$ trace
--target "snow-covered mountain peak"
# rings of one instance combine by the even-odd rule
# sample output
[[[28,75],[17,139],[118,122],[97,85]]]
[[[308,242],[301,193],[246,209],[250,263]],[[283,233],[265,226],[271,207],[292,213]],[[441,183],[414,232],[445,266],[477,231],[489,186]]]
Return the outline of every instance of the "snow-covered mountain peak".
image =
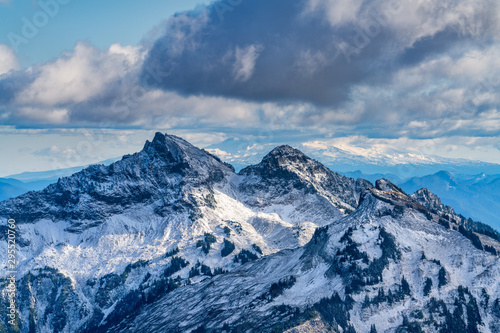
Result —
[[[326,215],[330,218],[322,220],[331,222],[331,218],[337,219],[347,213],[353,211],[358,204],[361,192],[374,186],[369,182],[362,180],[355,180],[331,171],[319,162],[307,156],[302,152],[287,145],[283,145],[276,148],[266,155],[259,164],[246,167],[238,173],[245,177],[239,185],[240,191],[246,195],[245,204],[262,207],[276,205],[289,205],[293,202],[297,203],[299,207],[305,206],[314,207],[324,207],[327,199],[328,209],[335,208]],[[309,210],[304,207],[299,209]],[[318,212],[313,214],[318,216]]]
[[[264,158],[266,161],[266,159],[277,158],[289,158],[293,159],[299,157],[303,157],[306,155],[299,150],[292,147],[288,145],[282,145],[275,148],[268,153]]]
[[[164,134],[157,132],[151,142],[148,140],[145,144],[143,149],[139,154],[147,155],[151,159],[158,159],[162,162],[198,169],[199,168],[207,170],[214,168],[220,168],[225,172],[233,172],[232,168],[229,164],[221,162],[219,158],[212,155],[206,151],[193,146],[188,142],[181,138],[173,135]]]
[[[182,139],[172,135],[164,134],[157,132],[154,137],[152,141],[147,140],[144,146],[143,151],[147,153],[152,156],[156,156],[165,158],[172,161],[180,162],[185,152],[191,150],[190,144],[186,142]]]
[[[299,150],[287,145],[283,145],[275,148],[266,155],[264,157],[260,163],[246,167],[240,171],[240,175],[251,176],[256,176],[260,178],[275,181],[293,181],[301,183],[302,185],[323,183],[332,178],[335,183],[344,182],[349,179],[333,172],[317,161],[307,156]]]
[[[227,178],[234,173],[234,169],[227,163],[221,162],[218,158],[203,150],[195,147],[179,137],[157,133],[152,142],[147,141],[143,150],[132,155],[126,155],[120,160],[108,166],[93,165],[71,176],[62,178],[42,191],[32,192],[0,203],[2,214],[16,219],[19,223],[30,222],[45,218],[55,221],[71,221],[71,225],[93,225],[97,221],[104,221],[107,217],[124,212],[135,205],[154,205],[153,209],[164,211],[179,209],[176,205],[186,201],[187,194],[194,188],[209,188]]]
[[[308,167],[316,167],[320,165],[323,167],[320,163],[310,158],[299,150],[287,145],[283,145],[275,148],[263,157],[262,161],[257,165],[248,167],[242,170],[242,173],[248,173],[247,171],[260,169],[265,173],[271,174],[279,170],[287,170],[291,171],[299,169],[303,170]]]

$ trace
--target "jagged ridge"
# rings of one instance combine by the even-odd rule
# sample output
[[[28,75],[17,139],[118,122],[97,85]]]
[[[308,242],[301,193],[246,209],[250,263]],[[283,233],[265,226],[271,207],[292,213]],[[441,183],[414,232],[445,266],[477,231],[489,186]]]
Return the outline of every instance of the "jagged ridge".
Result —
[[[40,219],[71,220],[76,230],[81,231],[80,224],[89,223],[83,227],[95,226],[95,222],[102,222],[106,217],[120,213],[125,209],[134,205],[160,200],[159,205],[168,205],[177,210],[183,206],[182,197],[182,187],[187,185],[197,187],[204,185],[209,187],[214,182],[222,181],[226,176],[235,170],[207,152],[193,146],[184,140],[175,136],[156,133],[152,142],[147,141],[142,150],[132,155],[126,155],[120,160],[106,167],[102,165],[93,165],[69,177],[62,178],[56,183],[39,192],[32,192],[0,203],[0,210],[3,216],[16,219],[17,223],[33,223]]]

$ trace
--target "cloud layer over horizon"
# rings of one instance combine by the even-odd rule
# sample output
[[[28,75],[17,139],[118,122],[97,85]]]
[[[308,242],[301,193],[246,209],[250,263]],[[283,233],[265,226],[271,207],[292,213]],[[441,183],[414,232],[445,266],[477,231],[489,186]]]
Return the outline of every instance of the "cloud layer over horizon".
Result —
[[[500,9],[498,2],[491,0],[421,0],[303,0],[291,2],[284,0],[224,0],[170,18],[163,27],[163,33],[151,43],[134,46],[111,45],[108,50],[99,50],[85,42],[78,42],[74,49],[51,61],[22,69],[8,47],[0,45],[0,125],[35,128],[72,127],[156,128],[174,128],[234,132],[254,129],[312,131],[340,135],[395,138],[429,138],[453,136],[500,137],[500,63]]]

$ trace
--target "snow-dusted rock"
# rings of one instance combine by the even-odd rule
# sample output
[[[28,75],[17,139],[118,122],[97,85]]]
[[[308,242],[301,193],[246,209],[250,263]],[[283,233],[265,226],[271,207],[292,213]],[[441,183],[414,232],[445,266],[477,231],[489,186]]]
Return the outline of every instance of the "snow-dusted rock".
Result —
[[[125,157],[109,166],[95,165],[62,179],[43,190],[0,202],[0,218],[15,218],[18,228],[19,290],[23,297],[20,313],[24,329],[35,322],[39,332],[73,332],[79,330],[93,330],[120,317],[137,298],[150,302],[170,288],[176,288],[187,283],[197,284],[211,276],[235,269],[245,262],[285,249],[293,249],[308,243],[317,228],[337,221],[356,208],[362,192],[372,186],[369,182],[342,177],[296,150],[286,147],[276,148],[258,165],[236,174],[233,168],[207,152],[193,146],[181,138],[157,133],[152,141],[146,143],[142,151]],[[0,260],[6,261],[6,242],[0,244]],[[60,290],[47,296],[46,289]]]

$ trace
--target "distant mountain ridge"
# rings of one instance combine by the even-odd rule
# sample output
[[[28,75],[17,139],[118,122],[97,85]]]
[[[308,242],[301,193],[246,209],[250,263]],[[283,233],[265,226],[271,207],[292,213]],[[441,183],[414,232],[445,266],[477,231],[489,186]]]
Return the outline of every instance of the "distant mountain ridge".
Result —
[[[364,155],[358,151],[349,151],[317,141],[302,142],[295,139],[293,146],[319,161],[332,170],[339,172],[352,172],[358,170],[366,174],[393,174],[402,179],[408,179],[412,177],[419,177],[435,173],[441,170],[447,170],[459,174],[500,174],[500,164],[489,163],[464,159],[454,159],[422,154],[417,152],[395,150],[384,153],[368,150]],[[225,161],[233,164],[237,170],[251,164],[256,164],[270,149],[282,143],[269,140],[246,140],[235,138],[230,138],[220,143],[211,145],[205,148]]]
[[[422,187],[427,187],[438,195],[462,214],[500,229],[500,221],[496,213],[500,209],[495,194],[500,192],[500,165],[464,160],[445,159],[431,156],[427,158],[402,152],[395,152],[399,159],[400,164],[394,163],[390,157],[385,158],[357,155],[335,147],[320,148],[322,145],[298,144],[299,149],[319,161],[332,170],[354,179],[361,178],[373,182],[381,178],[386,178],[403,187],[407,192],[412,193]],[[258,142],[233,138],[205,148],[210,152],[221,159],[232,164],[239,170],[244,168],[251,164],[258,164],[263,156],[277,145],[267,142]],[[85,167],[77,167],[68,169],[12,175],[13,180],[0,178],[0,200],[11,198],[33,190],[40,190],[53,183],[59,178],[70,175]],[[458,194],[451,189],[447,189],[432,182],[426,182],[424,178],[438,173],[443,170],[452,174],[459,186]],[[99,164],[109,164],[117,159],[111,159]],[[24,183],[11,184],[17,180]]]
[[[500,177],[492,175],[490,176],[483,174],[476,176],[472,176],[456,175],[447,171],[441,171],[432,175],[428,175],[423,177],[415,177],[405,182],[399,184],[407,192],[412,193],[421,188],[426,188],[439,196],[444,201],[455,209],[458,213],[490,225],[500,231],[500,217],[497,212],[500,212]]]

